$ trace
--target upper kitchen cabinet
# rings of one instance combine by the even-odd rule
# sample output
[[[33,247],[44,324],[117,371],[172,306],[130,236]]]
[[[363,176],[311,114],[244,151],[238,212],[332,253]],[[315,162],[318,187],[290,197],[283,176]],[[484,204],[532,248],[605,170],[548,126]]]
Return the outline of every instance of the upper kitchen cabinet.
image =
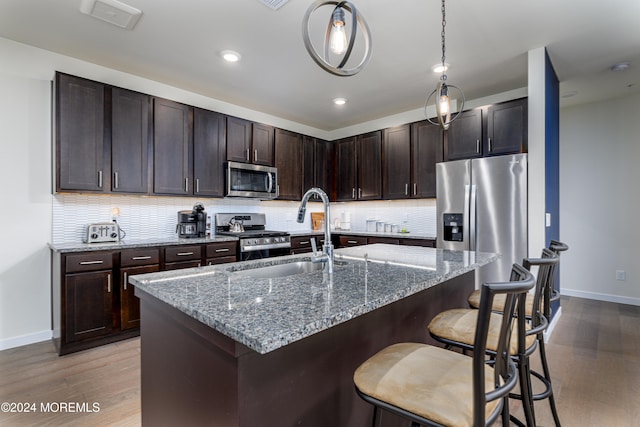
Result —
[[[382,131],[375,131],[363,135],[342,139],[337,142],[337,166],[336,175],[337,197],[338,201],[382,199]]]
[[[224,163],[226,156],[225,131],[225,116],[220,113],[194,108],[194,131],[193,140],[194,160],[193,164],[194,182],[193,195],[220,197],[224,196],[224,190],[225,176]]]
[[[435,164],[442,161],[443,141],[442,129],[426,121],[385,129],[383,140],[383,157],[384,161],[383,178],[383,198],[388,199],[394,199],[435,197]]]
[[[511,101],[492,105],[487,108],[487,120],[486,124],[487,134],[485,149],[486,155],[496,155],[526,152],[528,149],[528,98],[524,98]]]
[[[275,166],[278,171],[278,200],[293,200],[297,201],[301,200],[302,194],[303,171],[302,160],[302,136],[296,133],[280,129],[275,129]]]
[[[331,174],[328,172],[332,169],[330,163],[331,157],[331,143],[308,136],[303,136],[302,142],[303,148],[303,172],[302,193],[306,192],[309,188],[316,187],[322,189],[330,198],[332,197]],[[314,193],[310,199],[312,201],[320,201],[320,198]]]
[[[105,142],[105,86],[100,83],[56,72],[55,81],[56,98],[55,103],[55,121],[56,191],[65,191],[70,190],[80,191],[103,192],[108,191],[109,185],[110,167],[108,163],[108,146]]]
[[[420,198],[436,198],[436,164],[443,161],[444,137],[443,130],[438,126],[431,124],[427,120],[411,124],[411,131],[412,187],[410,190],[413,197]]]
[[[154,153],[154,170],[153,193],[171,195],[191,195],[193,190],[193,163],[192,126],[193,116],[192,107],[169,100],[154,97],[153,143]]]
[[[463,112],[451,125],[447,132],[445,147],[445,160],[453,160],[487,156],[527,152],[527,134],[528,130],[527,107],[528,102],[527,97],[515,100],[486,106]]]
[[[274,166],[274,141],[275,129],[270,126],[230,116],[227,119],[226,149],[227,151],[226,159],[229,161],[257,164],[270,166]]]
[[[136,193],[148,193],[149,189],[148,182],[148,165],[150,110],[150,97],[147,95],[118,88],[111,88],[111,99],[112,122],[111,131],[111,165],[112,171],[111,190],[115,192]]]

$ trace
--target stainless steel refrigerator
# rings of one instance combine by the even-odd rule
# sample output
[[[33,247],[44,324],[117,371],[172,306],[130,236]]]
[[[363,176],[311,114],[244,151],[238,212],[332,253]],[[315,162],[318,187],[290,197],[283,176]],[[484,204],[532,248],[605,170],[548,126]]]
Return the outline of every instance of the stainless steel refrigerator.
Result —
[[[500,253],[500,259],[483,267],[476,272],[476,286],[488,281],[508,281],[513,262],[521,263],[528,253],[527,189],[527,154],[518,154],[438,163],[436,167],[437,179],[437,248]]]

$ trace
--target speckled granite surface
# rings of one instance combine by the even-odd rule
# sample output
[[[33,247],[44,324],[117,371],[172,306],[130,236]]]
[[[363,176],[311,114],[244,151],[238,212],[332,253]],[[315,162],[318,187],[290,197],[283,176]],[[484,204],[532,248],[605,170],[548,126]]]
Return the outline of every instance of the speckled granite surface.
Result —
[[[206,238],[192,238],[158,239],[130,240],[124,239],[116,243],[90,243],[92,244],[83,243],[48,244],[53,251],[62,253],[81,252],[107,250],[116,250],[132,248],[152,247],[178,245],[210,243],[214,243],[230,241],[236,241],[239,239],[233,236],[216,235]]]
[[[496,254],[455,251],[418,247],[376,244],[336,250],[336,263],[332,279],[320,270],[312,272],[276,278],[258,278],[253,270],[260,267],[310,260],[310,254],[303,254],[216,266],[211,266],[130,276],[128,281],[141,290],[174,307],[210,327],[260,353],[269,352],[411,295],[498,259]]]

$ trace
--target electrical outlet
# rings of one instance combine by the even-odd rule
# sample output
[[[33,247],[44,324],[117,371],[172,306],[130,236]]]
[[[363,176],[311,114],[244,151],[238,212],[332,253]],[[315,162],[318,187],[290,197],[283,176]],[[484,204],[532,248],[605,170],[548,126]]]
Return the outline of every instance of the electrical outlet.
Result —
[[[626,272],[623,270],[616,270],[616,280],[621,281],[626,281]]]

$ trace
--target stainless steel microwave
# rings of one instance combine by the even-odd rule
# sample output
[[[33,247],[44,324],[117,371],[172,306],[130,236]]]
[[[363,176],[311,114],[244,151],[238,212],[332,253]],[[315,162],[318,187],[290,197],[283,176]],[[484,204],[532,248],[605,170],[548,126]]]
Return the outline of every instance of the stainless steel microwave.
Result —
[[[227,162],[226,179],[226,197],[237,197],[267,199],[274,199],[278,197],[278,192],[277,169],[273,167],[260,165],[249,164],[234,162]]]

